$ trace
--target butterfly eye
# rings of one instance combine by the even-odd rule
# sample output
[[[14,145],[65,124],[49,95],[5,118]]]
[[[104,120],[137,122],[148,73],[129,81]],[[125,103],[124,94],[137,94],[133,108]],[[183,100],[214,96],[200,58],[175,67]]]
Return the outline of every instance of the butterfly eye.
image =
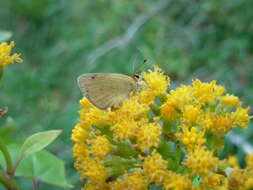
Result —
[[[134,78],[138,80],[139,78],[140,80],[140,74],[138,73],[136,74],[134,74]]]

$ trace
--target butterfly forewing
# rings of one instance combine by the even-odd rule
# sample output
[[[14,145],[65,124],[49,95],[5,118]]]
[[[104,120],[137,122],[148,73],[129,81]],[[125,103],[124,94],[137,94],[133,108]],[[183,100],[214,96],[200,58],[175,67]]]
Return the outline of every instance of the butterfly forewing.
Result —
[[[135,79],[127,75],[120,74],[104,73],[96,73],[94,74],[84,74],[78,77],[78,85],[84,95],[97,107],[101,109],[105,109],[111,106],[118,104],[123,100],[128,97],[128,96],[131,91],[135,91],[137,87],[137,84]]]

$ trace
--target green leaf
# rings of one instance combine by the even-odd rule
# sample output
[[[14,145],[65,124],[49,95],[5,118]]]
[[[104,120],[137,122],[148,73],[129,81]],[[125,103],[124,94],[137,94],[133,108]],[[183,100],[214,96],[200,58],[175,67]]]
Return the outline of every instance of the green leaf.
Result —
[[[32,153],[37,152],[41,150],[51,143],[61,132],[61,130],[49,130],[51,131],[40,132],[33,135],[27,138],[22,146],[20,151],[20,155],[23,155]]]
[[[1,30],[0,31],[0,42],[6,41],[10,39],[12,35],[12,32],[11,31]]]
[[[63,187],[70,188],[73,186],[67,182],[65,173],[64,162],[49,152],[45,150],[43,150],[33,154],[27,155],[24,158],[20,163],[15,173],[15,176],[24,177],[34,179],[39,179],[39,180],[44,182],[50,184]]]

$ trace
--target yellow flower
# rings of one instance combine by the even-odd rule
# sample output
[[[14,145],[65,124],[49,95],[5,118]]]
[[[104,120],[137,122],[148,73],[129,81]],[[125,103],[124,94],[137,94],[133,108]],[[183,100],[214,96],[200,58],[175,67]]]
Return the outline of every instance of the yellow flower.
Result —
[[[173,120],[177,118],[178,116],[178,110],[180,101],[177,97],[170,95],[167,96],[167,100],[161,107],[161,114],[165,119],[169,120]]]
[[[247,155],[247,167],[242,170],[233,158],[223,159],[217,157],[217,150],[223,147],[224,138],[225,134],[237,126],[246,127],[252,117],[249,113],[249,108],[242,108],[239,98],[229,94],[223,95],[225,89],[214,81],[207,83],[195,79],[192,85],[182,85],[175,89],[167,92],[170,81],[157,66],[153,71],[142,73],[145,81],[139,82],[139,89],[133,93],[119,105],[105,111],[96,108],[84,97],[80,102],[81,108],[79,112],[80,116],[79,122],[72,131],[71,139],[75,143],[73,147],[74,166],[81,175],[81,179],[86,179],[87,183],[82,190],[146,190],[153,184],[167,190],[242,190],[252,188],[253,180],[253,155]],[[200,177],[199,182],[196,177]]]
[[[152,147],[158,147],[158,145],[160,141],[159,137],[161,134],[161,128],[159,124],[157,123],[144,123],[142,126],[141,125],[137,131],[137,145],[141,150],[143,152],[148,149]]]
[[[212,174],[210,175],[205,177],[203,183],[204,184],[209,188],[216,189],[220,186],[224,185],[225,183],[226,185],[226,180],[225,176],[224,176],[220,174]]]
[[[127,190],[125,189],[134,190],[147,190],[148,188],[148,181],[144,175],[143,175],[141,171],[135,171],[135,172],[127,174],[124,175],[123,178],[119,178],[114,182],[116,183],[111,184],[111,190]]]
[[[150,72],[144,72],[142,75],[144,79],[147,83],[149,87],[151,87],[152,90],[155,91],[157,96],[162,95],[160,94],[165,94],[167,89],[170,84],[170,80],[169,77],[163,74],[161,69],[159,67],[155,66],[154,69],[154,71]]]
[[[182,118],[184,122],[184,124],[189,125],[197,121],[199,116],[201,113],[200,108],[196,106],[190,105],[186,105],[185,107],[184,105],[182,112],[183,116],[182,117],[184,118]]]
[[[90,130],[88,126],[87,128],[86,125],[80,124],[81,123],[77,124],[73,130],[72,129],[72,133],[71,140],[76,143],[80,143],[84,142],[85,139],[88,135]]]
[[[251,190],[253,187],[253,177],[249,178],[251,179],[247,179],[245,183],[243,188],[247,190]]]
[[[161,184],[163,181],[166,174],[166,170],[168,163],[168,161],[164,160],[158,152],[153,151],[151,155],[147,156],[144,160],[143,164],[143,168],[144,174],[148,176],[150,181],[153,182],[155,182],[157,184]]]
[[[206,148],[201,146],[197,148],[196,147],[194,151],[189,153],[188,152],[187,159],[183,164],[192,170],[192,174],[197,174],[202,175],[204,176],[208,174],[209,172],[214,171],[217,169],[218,162],[218,158],[217,158],[213,156],[213,152],[206,150]]]
[[[108,176],[107,171],[105,167],[101,162],[102,161],[93,158],[89,158],[87,157],[83,163],[82,170],[82,175],[86,177],[92,181],[96,183],[104,183]]]
[[[83,190],[111,190],[108,184],[104,183],[97,183],[92,181],[88,181],[88,183],[86,183],[82,189]]]
[[[231,116],[233,120],[233,124],[236,125],[237,125],[241,127],[247,127],[249,125],[249,121],[251,117],[249,116],[248,111],[249,113],[249,108],[237,108],[237,110],[231,114]]]
[[[79,158],[83,159],[88,156],[89,152],[87,147],[86,145],[82,143],[83,144],[79,143],[76,143],[73,147],[73,154],[75,158]]]
[[[221,105],[222,104],[229,107],[234,107],[239,105],[240,103],[240,102],[239,98],[235,96],[230,94],[227,94],[223,96],[220,98]]]
[[[114,133],[115,138],[122,140],[124,140],[135,137],[137,133],[138,127],[136,122],[134,121],[124,120],[120,122],[111,127],[111,129]]]
[[[234,127],[233,122],[233,118],[232,120],[231,115],[225,114],[227,115],[221,115],[211,114],[210,117],[211,115],[212,124],[211,128],[209,130],[215,133],[225,133],[229,131]]]
[[[8,45],[6,42],[2,42],[0,45],[0,67],[5,67],[10,64],[13,64],[15,62],[22,62],[22,59],[20,58],[20,54],[14,53],[12,56],[11,53],[12,49],[14,46],[15,45],[13,41]]]
[[[239,169],[238,162],[237,158],[234,156],[229,156],[227,160],[227,164],[231,167],[237,169]]]
[[[139,117],[140,117],[146,114],[149,108],[149,106],[145,104],[140,104],[138,101],[138,97],[134,96],[130,96],[130,98],[123,101],[122,104],[117,110],[109,112],[109,122],[113,124],[118,123],[119,123],[122,121],[132,121]]]
[[[183,131],[182,133],[177,133],[176,135],[182,142],[186,147],[187,151],[193,151],[193,150],[206,142],[206,139],[204,137],[204,131],[198,131],[196,127],[190,127],[192,128],[186,127],[182,127]]]
[[[192,189],[192,185],[190,179],[188,177],[180,175],[181,174],[177,174],[172,172],[167,172],[167,174],[164,181],[163,185],[166,190],[190,190]]]
[[[106,122],[107,116],[107,112],[104,111],[94,107],[92,108],[90,108],[88,112],[83,114],[82,113],[81,111],[80,116],[80,122],[83,123],[84,123],[91,126],[91,125],[100,126],[105,124]]]
[[[253,154],[249,154],[246,156],[246,160],[247,166],[248,168],[252,168],[253,170]]]
[[[104,136],[97,136],[93,139],[89,139],[87,140],[87,144],[90,145],[90,153],[97,157],[101,159],[102,158],[104,157],[110,152],[111,148],[111,144],[109,140],[103,135]]]
[[[214,104],[216,99],[216,98],[220,97],[225,91],[225,88],[216,84],[216,81],[212,81],[209,83],[202,82],[199,80],[193,80],[193,94],[195,98],[200,102],[198,103],[205,104],[205,103]]]

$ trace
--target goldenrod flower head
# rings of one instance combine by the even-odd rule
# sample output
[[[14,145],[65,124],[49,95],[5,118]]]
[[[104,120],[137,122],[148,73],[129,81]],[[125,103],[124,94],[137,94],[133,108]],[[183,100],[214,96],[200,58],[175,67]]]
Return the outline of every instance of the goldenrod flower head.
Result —
[[[211,104],[215,103],[215,100],[218,98],[225,92],[225,88],[216,84],[216,81],[212,81],[209,83],[202,82],[199,80],[193,80],[193,94],[196,99],[202,104],[208,103]]]
[[[205,176],[206,175],[211,171],[216,171],[218,163],[218,158],[213,156],[213,152],[210,151],[205,148],[206,147],[199,146],[199,147],[193,150],[193,152],[190,152],[187,157],[187,159],[183,164],[192,170],[192,174],[197,174]]]
[[[14,53],[12,56],[11,53],[12,49],[14,46],[15,45],[13,41],[8,45],[6,42],[2,42],[0,45],[0,67],[5,67],[10,64],[13,64],[15,62],[22,62],[22,59],[20,58],[20,54]]]
[[[88,181],[85,185],[81,190],[111,190],[109,186],[109,184],[105,183],[97,183],[93,181]]]
[[[231,119],[231,115],[225,114],[227,115],[221,115],[211,114],[212,125],[210,129],[209,127],[209,130],[215,133],[225,133],[229,131],[234,127],[232,117]]]
[[[148,176],[149,180],[158,184],[162,183],[166,174],[165,171],[168,165],[168,161],[164,160],[159,153],[153,151],[151,155],[147,156],[144,160],[143,164],[143,168],[144,174]]]
[[[230,94],[227,94],[223,96],[220,98],[221,105],[222,104],[229,107],[234,107],[239,105],[240,103],[240,102],[239,98],[235,96]]]
[[[141,171],[136,171],[132,173],[129,173],[125,174],[122,178],[118,178],[115,182],[116,183],[111,184],[111,190],[123,190],[127,189],[132,190],[147,190],[149,184],[147,178],[143,175]]]
[[[186,105],[183,107],[182,114],[183,114],[182,117],[184,118],[182,118],[184,122],[186,125],[190,125],[199,120],[198,119],[198,118],[201,113],[201,111],[199,107],[198,106],[190,105]]]
[[[90,145],[90,153],[94,156],[95,156],[99,158],[103,158],[104,157],[110,152],[111,148],[111,144],[109,140],[105,137],[105,135],[101,136],[96,136],[96,137],[92,139],[88,139],[87,142],[88,145]]]
[[[73,147],[73,156],[76,158],[83,158],[83,159],[87,157],[89,153],[88,148],[84,143],[76,143]]]
[[[182,133],[177,133],[176,135],[182,142],[186,147],[187,151],[190,152],[202,145],[206,142],[206,139],[204,137],[204,131],[198,131],[196,127],[190,127],[192,128],[186,127],[182,127],[183,131]]]
[[[111,129],[114,133],[115,138],[122,140],[124,140],[136,137],[137,132],[138,130],[138,126],[137,122],[133,121],[123,120],[111,127]]]
[[[156,147],[157,148],[160,141],[159,137],[161,134],[161,128],[159,124],[157,123],[145,123],[144,125],[140,126],[137,132],[137,145],[141,150],[143,152],[148,149],[152,147]]]
[[[167,90],[170,83],[170,79],[165,75],[164,75],[162,71],[159,67],[155,66],[154,71],[149,72],[145,72],[142,74],[144,79],[147,83],[150,88],[155,91],[157,96],[161,95],[162,94],[166,93],[166,89]]]
[[[226,163],[228,163],[226,164],[232,168],[237,169],[239,169],[238,161],[236,157],[234,156],[229,156]]]
[[[216,188],[223,186],[221,185],[226,185],[227,181],[226,177],[220,174],[214,174],[216,173],[212,174],[211,174],[205,177],[203,183],[206,187],[214,189],[218,189]]]
[[[234,128],[238,126],[243,128],[247,127],[252,116],[249,116],[249,108],[243,108],[242,103],[237,97],[229,94],[223,95],[226,89],[215,82],[203,82],[194,79],[191,85],[182,85],[169,91],[170,80],[157,66],[151,71],[142,73],[143,79],[139,85],[139,89],[131,94],[119,105],[105,111],[95,107],[84,97],[80,102],[81,108],[79,112],[80,116],[79,122],[72,131],[71,139],[75,143],[73,147],[73,156],[75,160],[75,167],[81,175],[81,179],[87,179],[87,183],[83,189],[112,190],[147,190],[151,185],[160,186],[166,190],[205,190],[209,189],[220,190],[237,189],[242,190],[251,186],[253,177],[252,156],[247,157],[247,167],[243,169],[230,158],[226,159],[219,158],[219,151],[223,148],[224,136]]]
[[[97,159],[91,158],[86,157],[85,161],[83,163],[82,174],[90,180],[96,183],[101,184],[99,183],[104,183],[107,178],[107,171],[105,167],[101,161]]]
[[[78,124],[76,124],[76,125],[72,131],[71,140],[76,143],[83,143],[85,139],[89,134],[89,130],[90,131],[88,127],[85,127],[85,125],[83,125],[80,123]]]
[[[171,172],[167,172],[167,174],[163,183],[164,188],[167,190],[173,189],[174,190],[188,190],[192,189],[192,184],[190,180],[187,176],[182,176],[182,175]]]
[[[231,114],[231,116],[233,120],[233,124],[241,127],[247,127],[249,124],[250,117],[248,113],[249,112],[249,108],[243,108],[239,107],[238,109],[237,107],[237,110]]]
[[[173,120],[177,118],[178,116],[178,112],[180,101],[180,99],[176,96],[171,95],[167,95],[167,100],[161,107],[161,115],[168,120]]]
[[[247,166],[248,168],[252,168],[253,170],[253,154],[250,154],[246,156],[246,160]]]

